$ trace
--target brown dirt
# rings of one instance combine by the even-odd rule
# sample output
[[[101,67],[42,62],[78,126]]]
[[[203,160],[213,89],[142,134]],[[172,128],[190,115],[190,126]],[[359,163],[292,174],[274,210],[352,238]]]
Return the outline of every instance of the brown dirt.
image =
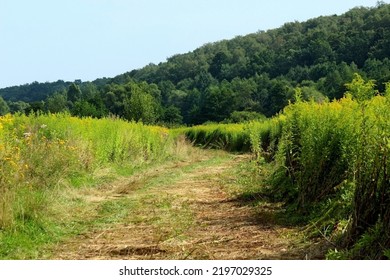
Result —
[[[142,199],[135,190],[144,184],[151,178],[164,171],[168,173],[176,167],[170,165],[163,170],[146,173],[141,177],[127,179],[126,184],[118,182],[108,187],[102,188],[88,198],[92,203],[124,196],[131,198],[137,196],[144,203],[142,207],[131,212],[128,217],[118,224],[112,224],[109,228],[92,230],[59,245],[55,250],[54,259],[213,259],[301,259],[305,257],[302,250],[293,249],[292,242],[296,230],[275,223],[273,206],[265,207],[254,207],[229,195],[226,186],[227,180],[234,180],[232,173],[233,168],[242,161],[248,160],[248,156],[233,156],[223,163],[205,168],[195,168],[179,178],[171,184],[164,184],[149,189]],[[182,163],[183,166],[191,163]]]

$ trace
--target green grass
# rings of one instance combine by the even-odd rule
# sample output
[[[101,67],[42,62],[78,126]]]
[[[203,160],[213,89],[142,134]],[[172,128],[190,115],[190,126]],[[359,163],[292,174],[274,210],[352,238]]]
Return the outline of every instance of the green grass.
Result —
[[[186,136],[194,145],[199,146],[204,148],[219,149],[228,151],[233,152],[246,152],[250,150],[250,145],[249,136],[243,124],[213,124],[211,125],[201,125],[188,128],[183,128],[178,130]]]

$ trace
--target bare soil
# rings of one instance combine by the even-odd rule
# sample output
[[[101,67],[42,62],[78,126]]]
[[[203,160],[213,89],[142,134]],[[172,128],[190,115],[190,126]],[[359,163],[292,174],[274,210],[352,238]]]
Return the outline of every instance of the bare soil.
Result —
[[[235,180],[233,170],[244,161],[249,160],[249,156],[243,155],[229,156],[224,160],[215,164],[201,166],[198,162],[210,160],[213,155],[211,152],[208,156],[193,162],[186,162],[164,166],[135,177],[123,179],[113,184],[96,189],[93,193],[86,194],[85,199],[91,203],[99,203],[110,200],[125,199],[138,203],[140,207],[131,210],[121,222],[108,225],[104,228],[95,228],[64,242],[56,247],[52,259],[140,259],[144,260],[157,259],[289,259],[305,259],[304,249],[298,249],[294,241],[298,230],[275,222],[274,215],[278,206],[254,206],[237,199],[226,187],[227,182]],[[164,178],[180,168],[185,170],[172,180],[164,183]],[[148,184],[152,181],[156,182],[162,175],[162,183]]]

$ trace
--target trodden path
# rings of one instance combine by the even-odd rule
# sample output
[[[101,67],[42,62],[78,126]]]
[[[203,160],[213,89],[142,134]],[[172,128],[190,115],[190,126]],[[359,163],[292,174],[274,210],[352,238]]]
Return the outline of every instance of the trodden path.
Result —
[[[223,153],[209,152],[207,156],[192,162],[187,162],[161,167],[134,178],[130,178],[101,189],[101,194],[95,192],[93,197],[89,196],[91,203],[101,202],[119,203],[126,212],[119,221],[92,229],[57,246],[52,257],[54,259],[176,259],[299,259],[305,258],[301,250],[291,250],[291,234],[297,230],[273,223],[271,208],[264,209],[259,206],[253,207],[236,199],[227,189],[226,185],[235,181],[234,174],[240,164],[250,159],[247,155],[228,155]]]

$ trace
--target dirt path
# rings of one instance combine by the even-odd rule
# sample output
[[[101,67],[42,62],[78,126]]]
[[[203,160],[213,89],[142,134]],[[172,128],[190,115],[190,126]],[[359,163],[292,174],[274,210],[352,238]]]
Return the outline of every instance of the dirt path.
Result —
[[[226,183],[235,181],[234,172],[240,163],[249,160],[248,156],[217,155],[213,152],[200,160],[154,170],[140,177],[129,179],[101,189],[92,195],[86,197],[93,203],[100,203],[99,207],[118,204],[123,206],[118,208],[122,215],[118,222],[106,223],[102,226],[91,230],[59,245],[55,250],[54,259],[297,259],[304,258],[301,254],[293,253],[290,249],[291,241],[288,237],[293,230],[274,223],[272,217],[272,209],[249,206],[232,197],[227,190]]]

